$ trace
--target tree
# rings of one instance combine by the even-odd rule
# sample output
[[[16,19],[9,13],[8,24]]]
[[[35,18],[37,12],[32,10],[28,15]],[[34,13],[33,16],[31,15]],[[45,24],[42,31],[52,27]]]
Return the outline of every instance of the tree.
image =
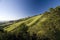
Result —
[[[60,6],[58,6],[54,9],[57,11],[60,11]]]
[[[54,13],[55,11],[56,10],[52,8],[48,9],[50,10],[50,13]]]

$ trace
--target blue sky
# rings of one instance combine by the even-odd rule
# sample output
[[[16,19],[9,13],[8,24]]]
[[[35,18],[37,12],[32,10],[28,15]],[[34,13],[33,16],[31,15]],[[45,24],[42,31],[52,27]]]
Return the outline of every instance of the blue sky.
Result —
[[[46,11],[50,8],[52,7],[53,8],[57,7],[55,6],[60,6],[60,0],[0,0],[0,21],[3,21],[14,20],[22,18],[29,16],[37,15]]]

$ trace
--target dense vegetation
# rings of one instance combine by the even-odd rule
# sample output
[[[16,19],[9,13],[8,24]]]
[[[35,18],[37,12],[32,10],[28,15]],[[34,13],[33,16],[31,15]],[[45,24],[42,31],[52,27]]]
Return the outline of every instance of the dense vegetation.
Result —
[[[0,25],[1,27],[0,27],[0,40],[60,40],[60,6],[57,7],[55,8],[51,8],[49,9],[50,10],[45,12],[45,13],[42,14],[39,14],[39,15],[35,15],[36,16],[28,17],[28,18],[19,19],[19,20],[11,21],[7,23],[2,23],[2,24],[0,23]],[[6,25],[8,25],[6,26]],[[1,25],[2,25],[2,26]],[[4,26],[3,25],[4,25]],[[2,27],[3,26],[3,27]]]

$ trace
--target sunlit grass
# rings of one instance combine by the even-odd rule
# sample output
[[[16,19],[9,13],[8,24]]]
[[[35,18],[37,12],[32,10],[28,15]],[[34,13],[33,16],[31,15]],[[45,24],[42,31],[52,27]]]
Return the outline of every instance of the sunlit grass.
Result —
[[[19,27],[20,24],[21,26],[21,24],[26,22],[28,24],[27,22],[33,19],[34,18],[36,17],[33,17],[25,21],[23,21],[16,23],[13,24],[4,28],[4,30],[8,31],[8,32],[14,29]]]
[[[23,23],[25,21],[21,21],[23,22],[16,23],[12,25],[11,25],[7,28],[6,28],[3,30],[10,31],[14,29]]]
[[[21,25],[23,23],[27,24],[29,26],[35,23],[42,15],[38,15],[40,16],[36,16],[31,18],[27,20],[16,23],[13,24],[9,26],[4,28],[4,30],[9,32],[10,31],[14,29],[19,27],[19,25]]]
[[[35,18],[34,19],[31,23],[27,24],[29,26],[33,25],[34,23],[42,17],[42,15],[40,15]]]
[[[28,19],[27,20],[18,22],[11,25],[4,28],[4,30],[8,32],[13,31],[15,30],[13,29],[19,28],[19,26],[23,23],[27,24],[27,26],[30,26],[34,24],[35,23],[37,22],[35,21],[41,20],[39,21],[40,23],[45,21],[47,18],[46,17],[42,18],[40,18],[44,15],[43,14],[41,15],[35,16]]]

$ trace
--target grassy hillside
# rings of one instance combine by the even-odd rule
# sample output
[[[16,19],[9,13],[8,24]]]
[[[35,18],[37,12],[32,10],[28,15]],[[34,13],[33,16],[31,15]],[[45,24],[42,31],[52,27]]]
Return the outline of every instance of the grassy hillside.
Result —
[[[33,25],[42,15],[38,15],[40,16],[35,16],[26,20],[18,22],[13,24],[8,27],[5,27],[4,30],[8,31],[8,32],[17,28],[23,23],[25,23],[29,26]]]
[[[21,19],[14,21],[14,23],[12,23],[11,25],[9,25],[3,28],[4,31],[6,31],[7,33],[11,33],[15,35],[20,38],[20,37],[23,37],[23,40],[26,40],[26,38],[29,40],[60,40],[60,6],[57,7],[56,8],[50,8],[49,11],[47,11],[44,13],[43,14],[39,14],[40,15],[32,16],[32,17],[24,18],[20,20]],[[5,25],[4,23],[3,25]],[[30,38],[30,39],[27,38]],[[21,35],[19,36],[19,35]],[[24,38],[25,38],[25,39]],[[36,39],[35,39],[36,38]],[[21,40],[21,39],[20,40]]]

